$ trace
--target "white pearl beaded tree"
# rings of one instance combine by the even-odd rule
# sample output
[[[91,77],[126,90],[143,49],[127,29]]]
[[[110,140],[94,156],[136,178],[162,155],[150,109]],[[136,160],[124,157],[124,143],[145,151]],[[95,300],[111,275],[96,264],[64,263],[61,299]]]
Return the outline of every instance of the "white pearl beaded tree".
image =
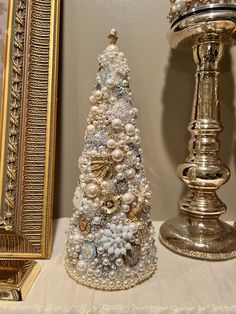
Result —
[[[116,42],[118,38],[115,30],[112,30],[108,37],[110,43],[104,52],[99,57],[99,69],[96,80],[96,87],[90,99],[92,105],[88,120],[88,124],[85,136],[85,145],[83,153],[79,160],[79,166],[81,173],[79,183],[74,195],[74,211],[67,234],[67,240],[65,264],[66,270],[73,279],[86,286],[106,290],[117,290],[130,288],[150,277],[155,270],[157,262],[156,253],[156,247],[154,241],[154,229],[151,222],[150,213],[151,209],[149,183],[145,176],[142,155],[140,132],[136,125],[137,109],[132,107],[132,95],[129,88],[130,72],[127,60],[122,52],[119,52]]]

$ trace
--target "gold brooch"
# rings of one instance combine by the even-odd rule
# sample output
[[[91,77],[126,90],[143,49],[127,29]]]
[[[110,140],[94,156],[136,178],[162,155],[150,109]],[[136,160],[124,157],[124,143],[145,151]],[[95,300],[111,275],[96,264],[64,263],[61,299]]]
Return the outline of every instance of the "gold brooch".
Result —
[[[136,208],[131,207],[131,208],[127,214],[127,217],[132,221],[139,221],[143,210],[141,207],[134,207]]]
[[[135,266],[138,262],[140,257],[140,246],[138,245],[133,245],[131,249],[127,251],[126,256],[125,254],[123,258],[125,263],[125,264],[131,267]]]
[[[120,209],[121,203],[120,196],[116,195],[115,196],[109,195],[111,196],[106,197],[104,202],[104,206],[102,208],[108,215],[112,214],[116,212]]]
[[[91,222],[89,217],[85,214],[81,214],[79,217],[79,229],[82,235],[88,235],[86,234],[90,233],[91,229]]]
[[[139,240],[139,244],[143,245],[144,243],[148,242],[148,241],[150,234],[148,227],[144,225],[142,225],[137,231],[135,234],[135,237]]]

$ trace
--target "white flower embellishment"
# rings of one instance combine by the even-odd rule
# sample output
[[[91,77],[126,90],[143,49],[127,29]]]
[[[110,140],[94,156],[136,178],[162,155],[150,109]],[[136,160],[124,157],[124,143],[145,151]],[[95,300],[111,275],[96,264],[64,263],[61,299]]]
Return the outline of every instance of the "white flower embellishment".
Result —
[[[80,208],[82,204],[82,195],[81,191],[80,186],[78,186],[75,191],[74,194],[73,200],[73,204],[75,209],[80,209]]]
[[[103,248],[109,255],[114,254],[116,257],[120,255],[126,255],[127,251],[131,249],[131,245],[130,242],[132,242],[133,238],[133,234],[137,231],[138,227],[137,223],[132,223],[128,225],[124,225],[120,224],[118,225],[112,224],[110,224],[108,228],[104,230],[104,234],[101,240],[101,245]]]

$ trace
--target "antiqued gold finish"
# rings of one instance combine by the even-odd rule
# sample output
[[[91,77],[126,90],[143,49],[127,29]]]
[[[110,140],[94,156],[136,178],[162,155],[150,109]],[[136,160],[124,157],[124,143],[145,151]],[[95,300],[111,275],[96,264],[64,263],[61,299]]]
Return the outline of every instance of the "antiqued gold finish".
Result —
[[[57,70],[58,50],[59,16],[59,0],[11,0],[9,4],[8,31],[6,51],[1,112],[0,140],[1,145],[0,158],[0,204],[1,208],[0,219],[0,258],[50,258],[52,243],[52,210],[55,152],[56,110]]]
[[[79,218],[79,228],[82,235],[86,235],[90,233],[91,229],[91,222],[89,216],[85,214],[81,214]]]
[[[109,195],[105,198],[104,205],[103,204],[102,209],[105,213],[110,215],[118,211],[119,211],[121,204],[121,200],[119,195]]]
[[[140,253],[141,249],[140,246],[135,244],[136,245],[132,245],[131,249],[127,251],[127,253],[124,257],[124,261],[127,266],[131,267],[135,266],[138,262],[140,258]]]
[[[220,143],[218,138],[219,134],[223,129],[220,119],[219,76],[219,66],[227,45],[235,43],[236,25],[236,6],[230,6],[222,5],[221,10],[218,5],[216,11],[212,5],[203,12],[195,11],[193,15],[187,13],[185,17],[181,17],[180,21],[175,21],[170,32],[170,41],[173,47],[187,47],[192,46],[194,60],[197,66],[196,79],[196,87],[191,120],[188,128],[191,134],[189,145],[190,154],[186,161],[178,167],[177,173],[181,180],[188,186],[188,190],[179,202],[181,213],[175,218],[169,220],[163,224],[160,230],[160,238],[163,244],[175,252],[195,258],[214,260],[221,260],[236,257],[236,229],[218,219],[226,210],[226,205],[218,198],[216,191],[230,178],[230,171],[223,163],[219,157]]]
[[[108,159],[104,157],[100,157],[98,158],[92,158],[91,165],[91,171],[94,173],[97,178],[100,178],[104,180],[108,180],[114,177],[115,171],[115,164],[112,158]]]
[[[5,260],[0,262],[0,301],[20,301],[24,300],[30,288],[38,275],[40,271],[40,267],[39,264],[33,261],[25,260]]]
[[[110,44],[114,44],[114,45],[116,44],[118,39],[117,33],[118,32],[114,29],[113,28],[108,36],[108,39]]]

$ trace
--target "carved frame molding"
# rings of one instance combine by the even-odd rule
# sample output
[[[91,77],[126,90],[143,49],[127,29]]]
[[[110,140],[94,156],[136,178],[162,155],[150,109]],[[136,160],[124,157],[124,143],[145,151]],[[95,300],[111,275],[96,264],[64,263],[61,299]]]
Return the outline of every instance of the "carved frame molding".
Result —
[[[0,202],[4,216],[0,223],[0,258],[50,258],[52,243],[52,215],[55,155],[56,125],[56,108],[58,48],[59,34],[59,0],[9,0],[8,31],[6,48],[1,115],[1,122],[0,139],[1,143],[0,162]]]

